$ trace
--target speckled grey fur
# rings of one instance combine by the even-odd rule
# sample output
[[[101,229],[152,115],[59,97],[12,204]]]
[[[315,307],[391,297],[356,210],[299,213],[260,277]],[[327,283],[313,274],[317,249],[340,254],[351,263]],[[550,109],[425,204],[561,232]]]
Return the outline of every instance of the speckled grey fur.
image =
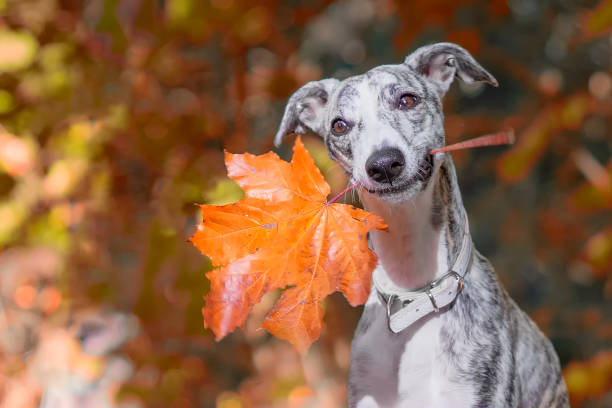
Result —
[[[277,145],[289,132],[303,133],[308,128],[323,138],[331,157],[339,163],[352,180],[362,184],[361,197],[367,207],[384,214],[410,214],[416,221],[426,219],[426,232],[440,238],[438,250],[428,255],[420,251],[406,256],[416,266],[421,256],[439,264],[432,269],[437,276],[445,271],[444,265],[451,265],[460,250],[464,209],[451,155],[437,155],[434,169],[428,174],[423,159],[432,148],[443,146],[445,141],[441,100],[455,76],[466,82],[484,81],[497,86],[495,78],[479,65],[468,52],[455,44],[440,43],[418,49],[406,58],[403,64],[381,66],[341,82],[335,79],[310,82],[296,92],[289,101],[276,138]],[[384,304],[373,290],[365,307],[353,340],[349,384],[349,407],[362,407],[568,407],[569,403],[557,356],[550,342],[509,296],[501,285],[491,264],[475,249],[464,290],[446,310],[425,317],[398,334],[392,333],[389,328]],[[399,147],[406,159],[406,169],[395,183],[388,187],[369,180],[363,168],[364,162],[371,153],[386,146]],[[386,251],[385,235],[373,235],[373,243],[383,269],[392,281],[419,282],[393,272],[393,252]],[[420,102],[408,110],[398,109],[398,98],[406,94],[415,95]],[[333,121],[339,118],[347,122],[350,129],[345,135],[335,135],[330,131]]]

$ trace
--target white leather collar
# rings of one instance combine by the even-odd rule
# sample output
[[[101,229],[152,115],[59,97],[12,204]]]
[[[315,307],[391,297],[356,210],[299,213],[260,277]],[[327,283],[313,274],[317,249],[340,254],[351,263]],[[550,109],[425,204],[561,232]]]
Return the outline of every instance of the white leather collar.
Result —
[[[372,276],[373,283],[381,299],[386,306],[390,329],[395,333],[399,333],[421,318],[433,312],[437,312],[454,301],[463,288],[465,278],[469,268],[472,255],[472,245],[467,216],[464,212],[463,237],[460,251],[451,269],[444,275],[421,288],[411,291],[400,288],[392,283],[388,278],[384,279],[381,275],[383,272],[381,268],[376,268]]]

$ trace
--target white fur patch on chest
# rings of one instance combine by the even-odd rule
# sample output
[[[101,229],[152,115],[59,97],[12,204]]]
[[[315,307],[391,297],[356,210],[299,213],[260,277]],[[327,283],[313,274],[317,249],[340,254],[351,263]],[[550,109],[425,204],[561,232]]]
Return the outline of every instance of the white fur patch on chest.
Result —
[[[388,323],[385,310],[373,290],[366,305],[371,323],[366,331],[355,337],[352,350],[351,386],[360,391],[355,407],[394,408],[409,407],[446,408],[471,407],[475,401],[475,391],[471,385],[460,382],[449,356],[444,352],[440,339],[440,333],[443,322],[443,314],[427,317],[398,334],[393,334],[387,327]]]
[[[455,371],[450,361],[441,348],[439,335],[442,322],[440,317],[434,317],[425,323],[406,344],[404,350],[401,355],[398,376],[398,398],[397,407],[403,407],[410,406],[435,408],[468,407],[473,406],[475,393],[471,386],[454,381]]]

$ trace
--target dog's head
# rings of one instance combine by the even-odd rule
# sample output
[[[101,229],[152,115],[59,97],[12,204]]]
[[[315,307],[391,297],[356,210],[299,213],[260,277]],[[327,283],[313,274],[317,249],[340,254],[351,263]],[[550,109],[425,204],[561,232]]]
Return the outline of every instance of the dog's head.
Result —
[[[440,43],[420,48],[408,56],[403,64],[378,66],[361,75],[350,77],[342,81],[335,79],[325,79],[308,83],[294,93],[289,100],[279,129],[275,138],[275,144],[279,145],[285,135],[292,132],[302,134],[309,129],[323,138],[331,157],[340,164],[354,182],[358,183],[369,192],[389,201],[402,201],[411,199],[428,185],[434,168],[434,158],[428,153],[431,149],[444,146],[445,141],[441,100],[456,75],[466,83],[485,82],[497,86],[497,80],[481,66],[475,60],[465,49],[453,43]]]

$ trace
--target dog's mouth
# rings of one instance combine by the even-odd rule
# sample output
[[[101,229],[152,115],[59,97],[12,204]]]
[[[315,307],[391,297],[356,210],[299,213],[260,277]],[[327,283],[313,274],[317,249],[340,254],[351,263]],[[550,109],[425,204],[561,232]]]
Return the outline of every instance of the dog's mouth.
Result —
[[[423,188],[426,186],[433,173],[434,167],[434,157],[430,154],[426,154],[420,163],[415,174],[410,178],[395,185],[391,184],[390,186],[381,188],[369,188],[365,185],[364,188],[368,193],[375,194],[380,196],[391,195],[401,193],[406,191],[417,183],[419,182],[423,183]]]

